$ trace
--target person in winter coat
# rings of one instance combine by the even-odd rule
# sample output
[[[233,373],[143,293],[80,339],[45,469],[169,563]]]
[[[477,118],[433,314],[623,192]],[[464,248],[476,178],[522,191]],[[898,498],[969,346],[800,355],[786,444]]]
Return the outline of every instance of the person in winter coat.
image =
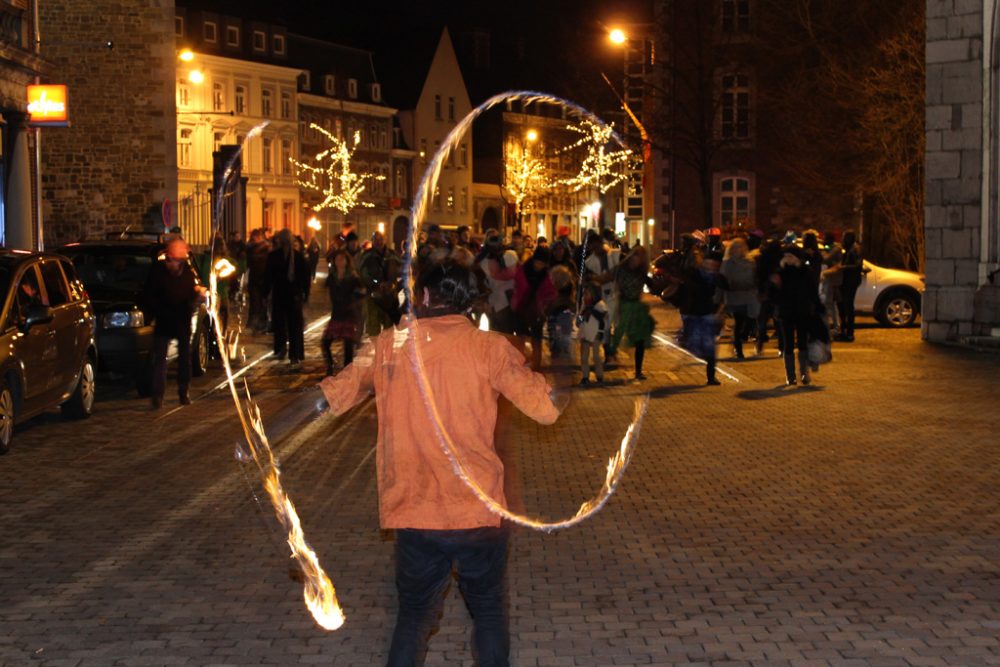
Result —
[[[723,257],[719,252],[709,251],[700,257],[697,265],[689,269],[685,282],[687,289],[685,348],[706,363],[706,385],[720,385],[716,375],[716,341],[720,328],[720,306],[718,295],[720,285],[719,272]]]
[[[365,296],[365,291],[360,278],[352,265],[349,255],[345,249],[338,249],[331,256],[332,264],[326,280],[326,285],[330,301],[330,319],[321,338],[321,349],[326,365],[326,376],[334,375],[334,364],[331,348],[334,342],[341,341],[343,349],[343,367],[348,366],[354,358],[353,349],[360,339],[361,301]]]
[[[608,362],[613,361],[616,353],[611,336],[618,320],[618,287],[615,277],[615,271],[621,260],[621,250],[607,243],[596,230],[589,230],[586,238],[583,263],[587,279],[598,282],[602,287],[602,297],[609,311],[609,334],[605,343],[605,357]]]
[[[747,257],[748,249],[747,242],[740,238],[736,238],[727,247],[720,271],[723,288],[723,300],[726,311],[734,317],[733,334],[734,353],[737,359],[744,359],[743,345],[755,324],[760,309],[754,279],[754,263]]]
[[[864,273],[863,258],[854,232],[850,230],[843,234],[843,256],[840,269],[842,275],[840,293],[840,299],[838,305],[841,327],[840,334],[836,339],[845,342],[854,342],[855,314],[855,297],[863,278]]]
[[[530,338],[532,345],[531,368],[537,370],[541,367],[542,343],[548,307],[557,296],[557,292],[549,274],[550,253],[546,247],[536,248],[529,262],[519,265],[516,272],[512,304],[519,347],[522,351],[526,340]]]
[[[653,282],[648,274],[649,261],[644,246],[636,246],[617,268],[615,280],[619,297],[619,315],[613,332],[611,350],[617,350],[622,338],[634,349],[634,363],[635,379],[640,381],[646,379],[643,370],[644,352],[651,345],[655,322],[650,313],[649,306],[641,300],[643,289],[647,284],[653,289]]]
[[[590,368],[589,359],[592,353],[595,376],[599,385],[604,382],[604,370],[602,354],[602,345],[608,334],[608,310],[602,299],[602,291],[600,285],[592,282],[583,287],[583,307],[581,311],[578,330],[582,379],[580,384],[585,386],[589,384]]]
[[[478,293],[472,272],[447,261],[429,267],[422,276],[422,288],[413,300],[421,305],[415,320],[406,320],[405,328],[383,331],[344,371],[319,383],[334,414],[341,414],[375,392],[378,423],[376,463],[381,528],[395,531],[395,569],[399,608],[386,664],[393,666],[422,664],[439,605],[456,569],[459,588],[473,617],[475,650],[480,665],[509,665],[509,634],[506,601],[506,567],[509,531],[457,475],[440,442],[437,427],[424,405],[421,377],[429,383],[440,427],[450,435],[455,458],[461,461],[472,481],[493,501],[505,507],[504,466],[496,452],[494,438],[500,395],[538,423],[553,424],[561,413],[555,396],[543,377],[526,367],[523,356],[499,333],[479,330],[465,314]],[[415,368],[418,349],[424,372]]]
[[[795,351],[798,350],[799,378],[804,386],[811,382],[808,343],[814,320],[822,311],[814,274],[804,263],[801,249],[793,245],[783,247],[783,254],[777,273],[770,278],[773,298],[777,306],[778,316],[782,332],[781,344],[787,385],[796,385],[795,360]]]
[[[510,335],[514,333],[515,323],[510,301],[514,292],[515,278],[517,271],[517,257],[513,251],[505,250],[502,239],[495,231],[491,231],[485,238],[482,249],[476,259],[485,279],[488,290],[486,314],[489,321],[490,330]]]
[[[188,262],[189,249],[187,243],[180,239],[169,241],[165,249],[163,261],[159,261],[151,268],[139,300],[144,311],[150,314],[154,322],[152,361],[153,366],[151,403],[154,411],[162,406],[165,391],[168,347],[172,339],[177,340],[178,360],[177,380],[180,404],[187,405],[191,402],[188,391],[192,372],[191,339],[192,335],[191,322],[199,301],[205,297],[207,289],[199,283],[194,270]]]
[[[307,261],[302,252],[296,251],[290,229],[282,229],[274,236],[274,248],[267,257],[267,273],[272,306],[273,348],[276,359],[283,360],[287,354],[292,370],[298,370],[304,357],[304,320],[303,305],[311,276]]]

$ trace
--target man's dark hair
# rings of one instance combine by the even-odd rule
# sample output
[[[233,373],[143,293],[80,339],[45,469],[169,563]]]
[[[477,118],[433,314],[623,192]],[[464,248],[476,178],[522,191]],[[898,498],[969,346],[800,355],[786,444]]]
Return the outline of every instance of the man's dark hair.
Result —
[[[420,276],[419,286],[428,290],[430,297],[430,308],[435,309],[445,309],[454,313],[464,313],[479,295],[479,291],[476,279],[472,271],[450,259],[429,266]]]

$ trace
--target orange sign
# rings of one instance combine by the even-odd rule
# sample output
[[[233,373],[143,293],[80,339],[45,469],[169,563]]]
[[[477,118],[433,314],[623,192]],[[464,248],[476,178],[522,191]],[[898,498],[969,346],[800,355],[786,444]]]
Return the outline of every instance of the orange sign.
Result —
[[[65,126],[69,125],[68,112],[68,94],[66,85],[27,85],[27,108],[30,116],[29,124],[34,125],[57,126]]]

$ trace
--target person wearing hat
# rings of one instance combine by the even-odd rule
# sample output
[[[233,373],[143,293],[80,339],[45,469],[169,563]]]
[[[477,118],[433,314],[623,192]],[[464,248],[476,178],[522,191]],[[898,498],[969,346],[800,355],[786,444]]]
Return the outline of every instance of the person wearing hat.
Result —
[[[482,249],[476,259],[479,267],[483,273],[488,291],[486,313],[489,323],[490,330],[512,335],[514,331],[514,321],[510,301],[513,293],[517,268],[514,253],[504,248],[503,241],[497,230],[490,230],[485,237]]]

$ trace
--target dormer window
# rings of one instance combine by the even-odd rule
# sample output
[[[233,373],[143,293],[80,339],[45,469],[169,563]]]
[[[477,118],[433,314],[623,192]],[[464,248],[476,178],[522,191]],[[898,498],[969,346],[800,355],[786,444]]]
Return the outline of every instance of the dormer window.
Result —
[[[381,87],[379,83],[374,83],[370,85],[370,90],[371,100],[374,102],[381,102]]]
[[[272,49],[274,54],[279,55],[285,55],[285,35],[274,35],[272,41]]]
[[[238,27],[234,26],[226,26],[226,42],[227,46],[236,47],[240,47],[240,31]]]
[[[301,86],[302,90],[307,92],[311,90],[311,73],[308,71],[303,71],[301,74]]]
[[[203,36],[205,42],[214,43],[217,41],[217,23],[210,21],[205,21],[203,25]]]
[[[324,90],[326,94],[331,96],[335,96],[335,77],[332,75],[326,75],[324,79]]]
[[[175,16],[175,36],[180,37],[184,36],[184,16]]]
[[[266,35],[263,31],[255,30],[253,33],[253,47],[254,51],[262,52],[266,51]]]
[[[356,99],[358,92],[358,84],[357,80],[352,78],[348,80],[348,97],[352,99]]]

